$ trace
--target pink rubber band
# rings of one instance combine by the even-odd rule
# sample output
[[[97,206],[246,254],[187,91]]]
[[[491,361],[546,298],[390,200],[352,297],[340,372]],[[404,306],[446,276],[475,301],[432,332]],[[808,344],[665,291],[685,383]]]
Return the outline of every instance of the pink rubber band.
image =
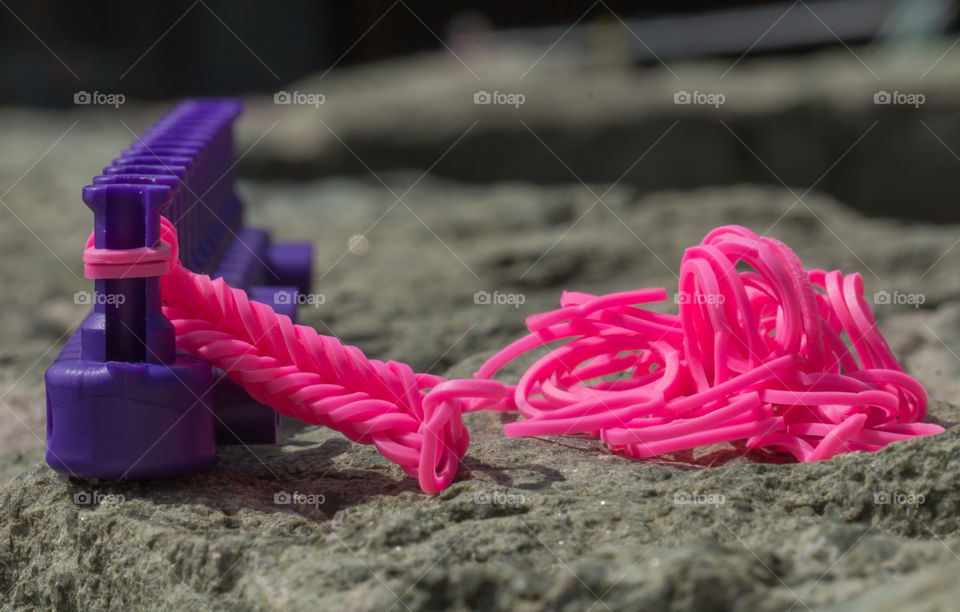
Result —
[[[170,244],[165,242],[158,247],[144,247],[120,250],[108,249],[99,249],[94,247],[94,238],[92,234],[87,242],[83,257],[85,278],[96,279],[138,278],[165,275],[169,272],[173,252]]]

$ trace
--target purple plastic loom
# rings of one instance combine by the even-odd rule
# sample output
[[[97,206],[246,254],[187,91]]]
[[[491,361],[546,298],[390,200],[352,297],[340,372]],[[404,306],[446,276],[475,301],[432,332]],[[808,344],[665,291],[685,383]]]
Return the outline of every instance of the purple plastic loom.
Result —
[[[161,312],[160,277],[141,278],[96,280],[92,310],[45,374],[47,401],[47,463],[55,470],[76,477],[122,479],[169,476],[206,469],[213,462],[216,444],[259,444],[276,442],[278,414],[258,402],[209,364],[175,352],[174,329]],[[266,230],[243,226],[243,204],[234,192],[233,123],[243,109],[239,100],[185,100],[149,129],[84,188],[81,197],[94,214],[94,239],[96,248],[123,249],[159,246],[161,212],[178,228],[181,261],[189,270],[222,278],[231,286],[245,290],[248,296],[294,318],[298,293],[310,291],[312,249],[309,243],[272,243]]]

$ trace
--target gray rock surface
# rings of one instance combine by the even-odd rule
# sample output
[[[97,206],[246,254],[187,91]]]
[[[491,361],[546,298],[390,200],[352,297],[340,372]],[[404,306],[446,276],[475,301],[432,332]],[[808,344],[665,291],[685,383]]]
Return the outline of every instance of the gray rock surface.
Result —
[[[345,607],[358,610],[409,609],[589,609],[621,608],[774,610],[816,608],[869,600],[882,588],[889,599],[910,597],[917,609],[936,609],[956,587],[940,573],[960,568],[954,552],[960,549],[960,502],[954,484],[960,440],[956,428],[934,439],[903,442],[876,454],[850,454],[828,462],[804,465],[772,465],[725,458],[722,449],[677,461],[635,462],[605,453],[591,440],[503,440],[497,416],[486,414],[467,419],[476,439],[459,482],[435,498],[416,493],[415,485],[371,449],[352,446],[326,430],[305,430],[276,447],[223,449],[212,472],[163,481],[128,483],[74,483],[41,466],[21,473],[0,494],[4,519],[0,527],[0,580],[10,607],[112,608],[142,606],[230,609]],[[875,503],[884,490],[895,499],[918,500],[912,505]],[[275,494],[300,494],[303,504],[275,504]],[[698,469],[717,460],[727,465]]]
[[[851,454],[818,464],[770,464],[727,445],[647,462],[613,456],[592,438],[505,439],[501,428],[508,416],[489,413],[466,418],[474,439],[457,483],[436,498],[420,494],[415,483],[371,448],[351,444],[333,432],[285,423],[282,445],[221,449],[213,471],[177,479],[128,483],[72,481],[39,464],[35,448],[0,462],[9,481],[0,491],[0,588],[7,608],[179,607],[225,609],[344,607],[348,609],[617,609],[621,608],[773,610],[864,606],[909,601],[920,609],[942,609],[956,589],[948,574],[960,568],[960,495],[955,486],[960,431],[893,445],[878,454]],[[928,298],[922,309],[893,304],[875,307],[895,348],[938,399],[954,400],[953,365],[931,371],[925,365],[954,363],[937,352],[955,338],[958,283],[945,272],[955,266],[949,253],[920,281],[918,271],[931,266],[960,232],[956,226],[901,227],[890,221],[864,219],[823,196],[809,196],[807,209],[777,190],[748,187],[667,193],[636,199],[628,189],[616,189],[593,209],[582,187],[537,188],[521,184],[467,186],[426,178],[403,206],[372,180],[328,180],[310,186],[245,183],[252,223],[264,223],[285,237],[317,239],[318,290],[326,296],[322,307],[301,309],[303,321],[357,344],[374,356],[409,360],[415,367],[466,377],[488,353],[521,331],[523,316],[554,305],[561,287],[598,292],[648,285],[671,285],[683,248],[720,223],[745,223],[791,243],[808,265],[862,271],[869,290],[923,291]],[[527,300],[519,308],[474,304],[477,290],[523,293]],[[960,420],[956,407],[937,401],[931,414],[948,426]],[[386,178],[399,195],[417,174],[398,174]],[[347,250],[350,236],[364,234],[368,249]],[[274,503],[281,493],[298,494],[299,503]],[[39,414],[39,397],[27,406]]]

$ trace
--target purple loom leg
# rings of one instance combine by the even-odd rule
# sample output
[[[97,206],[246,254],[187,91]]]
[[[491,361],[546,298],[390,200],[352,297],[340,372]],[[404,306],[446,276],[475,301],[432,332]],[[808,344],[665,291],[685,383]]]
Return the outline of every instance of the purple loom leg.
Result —
[[[174,354],[174,329],[161,312],[159,277],[96,280],[93,311],[45,376],[47,396],[47,461],[55,470],[78,477],[115,478],[139,478],[171,475],[208,468],[214,458],[213,427],[210,399],[204,396],[212,383],[211,367],[202,361]],[[95,214],[95,246],[120,249],[159,245],[161,213],[170,203],[171,187],[153,184],[99,184],[84,189],[84,200]]]

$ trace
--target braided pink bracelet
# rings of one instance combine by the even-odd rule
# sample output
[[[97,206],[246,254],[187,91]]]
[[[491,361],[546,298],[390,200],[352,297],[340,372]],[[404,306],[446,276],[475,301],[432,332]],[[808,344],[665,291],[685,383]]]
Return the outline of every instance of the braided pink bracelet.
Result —
[[[647,457],[712,444],[745,440],[748,448],[767,447],[782,450],[802,461],[826,459],[850,450],[875,451],[894,441],[943,432],[940,426],[920,422],[926,415],[927,396],[920,383],[903,372],[876,326],[859,275],[806,269],[785,244],[738,226],[718,227],[683,255],[679,281],[679,315],[657,313],[637,306],[667,299],[665,289],[646,289],[599,296],[564,291],[560,309],[528,317],[529,334],[492,356],[472,379],[454,380],[415,372],[406,364],[368,359],[359,349],[300,325],[223,283],[180,266],[175,228],[163,218],[162,247],[138,252],[99,252],[88,242],[85,257],[87,272],[99,278],[136,277],[170,264],[162,280],[164,313],[175,325],[178,348],[222,369],[257,400],[290,417],[333,428],[356,442],[374,445],[430,493],[440,492],[452,482],[470,441],[461,414],[479,410],[518,410],[526,419],[505,425],[507,436],[594,434],[617,451],[633,457]],[[524,353],[560,340],[566,340],[529,367],[515,386],[491,380],[498,370]],[[740,261],[753,270],[737,272]]]

